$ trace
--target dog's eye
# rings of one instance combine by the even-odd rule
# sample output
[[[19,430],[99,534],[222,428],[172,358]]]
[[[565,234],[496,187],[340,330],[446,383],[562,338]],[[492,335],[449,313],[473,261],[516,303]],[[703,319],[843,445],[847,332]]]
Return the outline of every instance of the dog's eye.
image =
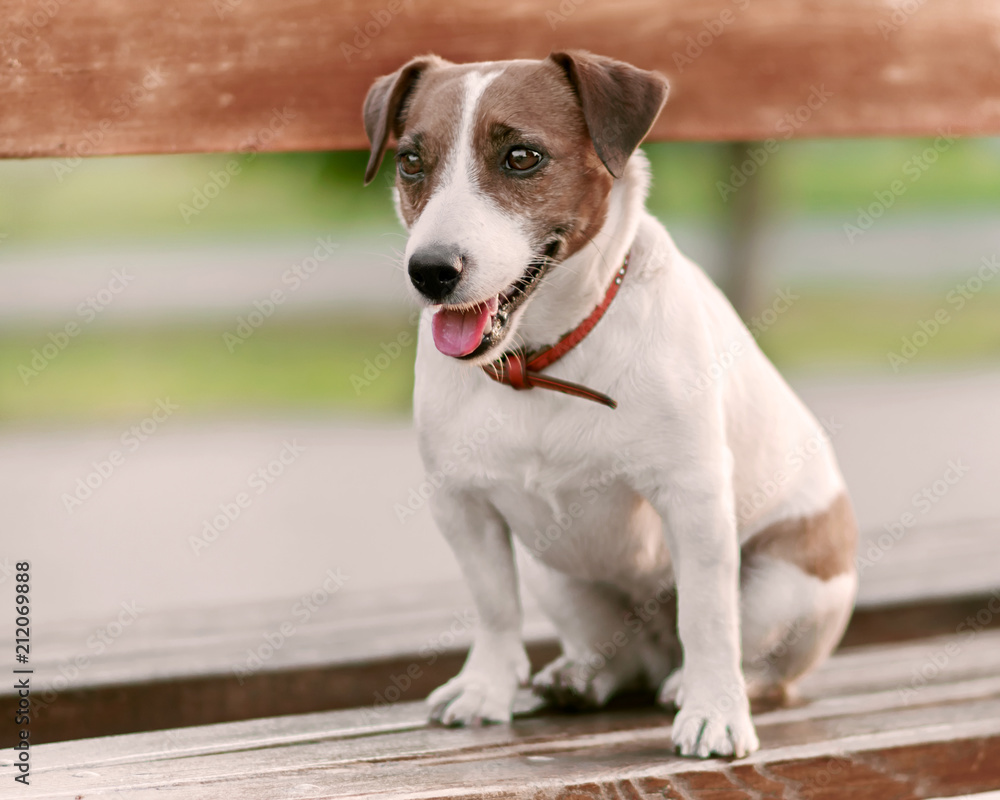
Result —
[[[418,176],[423,170],[422,161],[419,156],[412,152],[400,153],[398,159],[399,168],[402,173],[408,176]]]
[[[524,171],[529,170],[537,166],[542,161],[542,155],[536,151],[525,147],[515,147],[509,151],[504,162],[504,166],[508,169],[514,171]]]

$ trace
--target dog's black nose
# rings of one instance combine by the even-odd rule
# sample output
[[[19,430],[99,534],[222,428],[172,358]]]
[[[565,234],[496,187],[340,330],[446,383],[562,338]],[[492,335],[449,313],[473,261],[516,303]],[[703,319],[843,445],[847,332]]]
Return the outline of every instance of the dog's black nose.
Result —
[[[411,282],[418,291],[430,300],[436,302],[442,301],[454,290],[460,278],[464,259],[457,250],[438,247],[431,247],[416,251],[409,259],[408,272]]]

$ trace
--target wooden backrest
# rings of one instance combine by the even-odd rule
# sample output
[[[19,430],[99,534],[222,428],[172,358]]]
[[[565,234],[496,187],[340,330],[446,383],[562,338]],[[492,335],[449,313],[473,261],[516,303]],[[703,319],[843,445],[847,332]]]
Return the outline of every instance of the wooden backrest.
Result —
[[[995,3],[981,0],[875,2],[871,0],[562,0],[453,3],[442,0],[360,0],[354,2],[255,0],[178,0],[168,3],[95,0],[0,0],[0,157],[228,151],[353,149],[366,147],[359,110],[372,79],[429,50],[457,62],[543,56],[554,49],[583,48],[663,71],[673,82],[672,98],[652,134],[653,139],[780,140],[797,136],[926,135],[982,135],[1000,132],[1000,24]]]

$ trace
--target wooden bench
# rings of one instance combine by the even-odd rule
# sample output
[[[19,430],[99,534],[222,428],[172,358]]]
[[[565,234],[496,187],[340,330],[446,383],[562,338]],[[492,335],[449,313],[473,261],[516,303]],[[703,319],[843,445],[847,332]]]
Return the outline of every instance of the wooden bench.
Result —
[[[907,1],[887,6],[867,0],[708,0],[695,4],[674,0],[558,0],[552,3],[508,2],[448,3],[443,0],[360,0],[342,4],[311,0],[286,5],[272,0],[177,0],[169,4],[121,4],[103,0],[0,0],[4,50],[0,65],[0,157],[72,157],[103,154],[345,149],[367,147],[359,112],[373,77],[390,72],[415,53],[433,51],[457,62],[543,56],[555,48],[579,47],[659,69],[672,79],[671,99],[650,137],[656,140],[782,140],[787,136],[935,136],[945,129],[959,136],[1000,132],[1000,86],[995,73],[999,52],[995,6],[986,0]],[[822,108],[807,105],[818,88],[825,94]],[[274,114],[288,109],[287,124],[273,125]]]
[[[804,685],[801,704],[757,713],[763,750],[741,762],[679,760],[669,753],[669,715],[626,702],[598,715],[552,715],[533,712],[528,696],[513,727],[454,732],[427,727],[416,699],[457,670],[469,636],[466,628],[430,660],[420,647],[446,629],[464,597],[462,587],[440,587],[393,603],[347,593],[241,684],[232,662],[280,611],[271,605],[140,620],[142,634],[67,684],[38,714],[33,753],[32,785],[16,790],[22,797],[206,797],[487,796],[510,797],[933,797],[1000,789],[1000,632],[996,631],[998,541],[996,520],[964,526],[911,530],[863,579],[859,607],[840,651]],[[796,0],[639,0],[450,4],[435,0],[276,3],[272,0],[179,0],[169,4],[0,0],[0,157],[73,159],[101,154],[315,150],[365,147],[359,109],[370,82],[416,53],[432,51],[457,61],[543,56],[552,49],[582,47],[663,71],[672,79],[672,98],[650,138],[779,142],[790,136],[981,135],[1000,133],[1000,23],[993,3],[971,0],[946,3]],[[525,629],[536,665],[554,654],[550,628],[530,612]],[[73,630],[52,631],[38,670],[54,671],[68,653]],[[411,680],[396,702],[376,703],[403,674]],[[0,713],[9,721],[16,699],[6,687],[0,692]]]
[[[84,670],[71,668],[83,645],[80,630],[94,631],[107,620],[79,621],[37,631],[32,666],[44,680],[35,696],[32,741],[39,743],[354,707],[369,707],[375,720],[386,703],[417,700],[458,672],[470,642],[476,619],[472,600],[463,584],[419,585],[391,593],[347,590],[336,595],[272,653],[261,634],[277,634],[295,600],[177,612],[145,613],[129,632],[99,656],[83,647],[90,659]],[[1000,564],[1000,519],[913,529],[862,575],[858,606],[841,647],[910,642],[950,634],[987,604],[1000,584],[995,565]],[[558,655],[553,628],[527,596],[524,631],[536,669]],[[11,686],[0,687],[0,718],[12,719],[17,699]],[[869,531],[862,549],[875,547],[880,531]],[[1000,624],[999,616],[976,623],[988,628]]]
[[[951,603],[937,607],[937,615],[954,614],[947,634],[905,642],[859,644],[881,628],[891,636],[914,635],[912,624],[894,630],[885,621],[906,619],[901,609],[867,609],[859,613],[842,649],[803,683],[801,700],[787,708],[755,708],[763,749],[747,760],[696,762],[671,755],[669,715],[649,706],[619,702],[614,709],[595,714],[559,715],[538,712],[530,695],[522,696],[513,726],[461,731],[427,727],[422,704],[403,703],[36,746],[32,788],[18,795],[31,798],[127,796],[131,798],[228,796],[251,797],[646,797],[690,798],[747,797],[936,797],[1000,788],[1000,634],[992,620],[977,631],[954,619],[991,608],[990,597],[971,604]]]
[[[988,631],[971,640],[956,633],[913,645],[873,645],[844,649],[804,683],[801,706],[757,711],[756,722],[764,747],[757,754],[737,762],[684,760],[670,754],[668,717],[658,710],[623,706],[597,714],[565,716],[532,713],[532,700],[524,696],[513,726],[461,731],[427,727],[423,707],[410,703],[391,706],[375,721],[360,711],[340,711],[48,745],[37,748],[34,785],[17,796],[33,798],[126,796],[135,800],[157,797],[332,798],[336,797],[665,798],[923,798],[980,792],[1000,787],[1000,632]],[[952,665],[930,680],[911,699],[899,691],[911,678],[912,667],[927,658],[927,644],[937,652],[959,652]]]
[[[851,787],[854,797],[919,796],[918,790],[945,795],[1000,786],[1000,587],[995,566],[1000,560],[1000,521],[988,520],[963,526],[914,528],[863,571],[858,608],[837,654],[802,686],[802,700],[788,708],[755,708],[763,749],[748,761],[695,763],[670,754],[668,713],[652,707],[648,698],[625,699],[609,712],[573,715],[541,713],[525,692],[514,727],[464,731],[429,728],[419,698],[459,669],[474,623],[464,586],[449,585],[393,596],[343,593],[250,675],[233,670],[287,614],[287,603],[147,617],[143,628],[45,703],[34,722],[33,739],[56,742],[33,748],[33,783],[26,797],[99,796],[127,790],[130,798],[168,791],[181,798],[216,794],[269,797],[296,786],[300,798],[454,791],[460,796],[545,796],[572,789],[572,796],[717,797],[722,788],[766,796],[819,797]],[[54,675],[79,645],[76,627],[48,633],[35,673]],[[557,653],[551,629],[535,608],[528,606],[524,631],[537,667]],[[8,691],[0,697],[0,713],[11,719],[17,698]],[[878,547],[879,532],[868,532],[860,552]],[[149,730],[116,737],[61,740]]]

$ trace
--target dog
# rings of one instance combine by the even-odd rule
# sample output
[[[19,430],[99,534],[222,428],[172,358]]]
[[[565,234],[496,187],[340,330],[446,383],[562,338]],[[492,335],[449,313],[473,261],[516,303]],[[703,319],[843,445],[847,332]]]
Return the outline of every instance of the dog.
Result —
[[[535,692],[557,705],[599,707],[622,690],[645,688],[678,709],[671,728],[674,750],[685,756],[745,756],[759,747],[748,698],[784,691],[832,652],[847,625],[856,592],[856,522],[829,436],[769,362],[724,296],[698,267],[680,253],[664,228],[645,208],[650,168],[638,146],[659,116],[669,90],[663,75],[583,51],[567,51],[543,59],[456,64],[432,55],[416,58],[372,84],[362,114],[371,149],[365,181],[375,178],[391,136],[396,140],[395,206],[408,237],[402,259],[421,311],[415,371],[414,412],[421,458],[438,487],[429,502],[434,519],[453,549],[475,600],[480,622],[462,671],[428,697],[431,720],[451,726],[509,721],[516,690],[529,680],[529,664],[520,634],[519,575],[557,628],[563,654],[530,682]]]

